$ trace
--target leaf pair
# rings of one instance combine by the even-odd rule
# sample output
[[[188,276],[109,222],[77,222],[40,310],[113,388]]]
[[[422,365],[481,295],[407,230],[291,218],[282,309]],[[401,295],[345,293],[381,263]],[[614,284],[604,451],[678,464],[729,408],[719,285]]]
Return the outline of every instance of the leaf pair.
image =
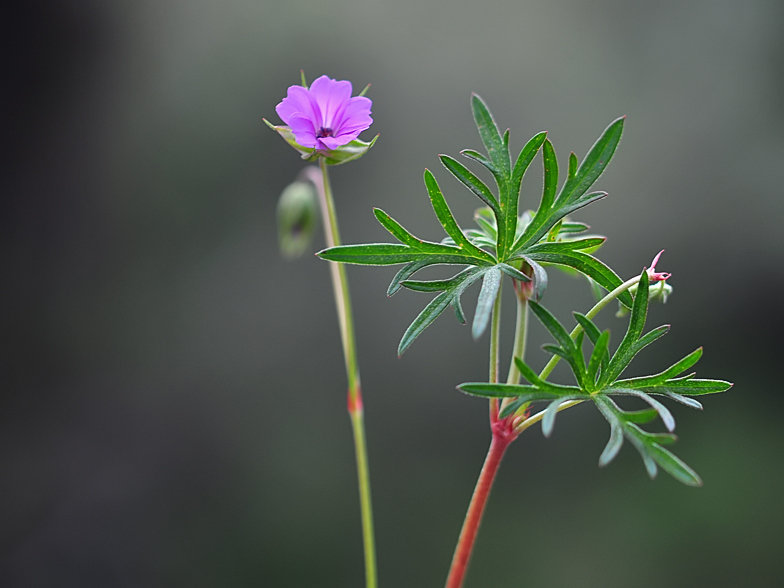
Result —
[[[509,130],[501,134],[486,105],[478,95],[472,95],[471,102],[473,116],[487,155],[473,150],[463,150],[462,155],[483,165],[493,176],[497,189],[495,193],[477,176],[454,158],[442,154],[439,158],[447,170],[487,206],[489,212],[476,215],[479,229],[462,230],[455,220],[433,174],[425,169],[424,180],[435,214],[448,237],[441,243],[422,240],[414,236],[382,210],[374,209],[376,219],[401,243],[397,244],[384,243],[338,246],[318,253],[322,258],[338,262],[371,265],[404,265],[391,282],[387,294],[392,295],[402,287],[417,291],[440,292],[416,318],[405,332],[398,350],[401,354],[448,306],[452,306],[459,320],[466,322],[459,298],[466,289],[482,277],[483,281],[471,333],[477,339],[485,331],[501,286],[503,274],[524,282],[533,280],[533,300],[540,300],[547,284],[547,272],[543,264],[557,264],[580,272],[608,291],[620,286],[621,280],[612,270],[590,254],[603,243],[604,238],[566,239],[562,235],[581,231],[584,225],[572,223],[564,230],[564,220],[567,215],[605,196],[604,192],[587,193],[588,189],[605,169],[619,142],[623,125],[623,117],[612,123],[590,150],[584,162],[578,166],[576,156],[571,153],[567,178],[558,194],[558,167],[555,152],[544,131],[529,139],[512,166],[509,148]],[[539,207],[534,215],[518,216],[520,186],[525,173],[539,149],[543,149],[544,187]],[[413,275],[426,267],[440,264],[463,265],[469,267],[448,280],[420,281],[412,280]],[[621,303],[630,306],[632,299],[627,292],[620,297]],[[531,278],[519,271],[525,261]]]
[[[651,478],[657,474],[657,465],[687,485],[702,485],[699,475],[661,445],[674,442],[675,421],[670,411],[652,396],[664,396],[691,407],[701,409],[701,403],[689,397],[726,391],[732,385],[727,381],[695,379],[694,374],[680,376],[698,361],[703,352],[699,348],[663,372],[652,376],[624,379],[618,379],[638,352],[667,332],[669,328],[666,324],[643,334],[647,312],[649,282],[647,272],[643,270],[632,308],[628,330],[614,354],[609,353],[610,331],[601,332],[587,316],[575,313],[575,317],[584,330],[574,339],[549,311],[537,303],[531,302],[533,312],[555,339],[556,343],[543,346],[545,350],[566,360],[575,376],[577,386],[564,386],[544,381],[518,357],[515,362],[529,385],[474,383],[461,384],[458,388],[465,393],[482,397],[515,399],[504,407],[500,417],[507,417],[534,402],[549,401],[542,419],[543,434],[549,436],[553,428],[556,414],[564,403],[570,401],[593,401],[611,427],[610,439],[600,458],[600,466],[606,465],[617,455],[625,437],[638,451]],[[634,396],[646,402],[650,408],[631,412],[622,409],[613,401],[612,396]],[[638,426],[654,420],[658,415],[669,433],[656,434],[645,431]],[[582,348],[586,336],[594,346],[587,363]]]

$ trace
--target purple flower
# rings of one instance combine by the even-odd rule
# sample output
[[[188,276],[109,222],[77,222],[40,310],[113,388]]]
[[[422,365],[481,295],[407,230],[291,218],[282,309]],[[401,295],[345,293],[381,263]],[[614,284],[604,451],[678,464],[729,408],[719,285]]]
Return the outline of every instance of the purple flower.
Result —
[[[324,75],[314,81],[309,89],[302,86],[292,86],[288,88],[287,96],[276,106],[276,112],[293,133],[298,144],[304,147],[320,150],[333,150],[356,139],[360,133],[372,124],[371,111],[371,100],[361,96],[351,97],[353,87],[349,81],[337,81]]]

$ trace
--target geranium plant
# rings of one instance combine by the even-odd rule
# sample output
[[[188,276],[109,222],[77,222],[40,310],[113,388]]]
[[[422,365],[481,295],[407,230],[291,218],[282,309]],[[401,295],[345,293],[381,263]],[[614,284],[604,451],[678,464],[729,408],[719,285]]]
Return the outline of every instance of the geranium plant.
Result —
[[[331,244],[318,254],[339,269],[343,263],[371,265],[402,265],[388,288],[389,296],[403,288],[435,295],[404,332],[398,348],[400,355],[450,306],[461,323],[467,322],[460,297],[472,284],[482,281],[470,331],[475,339],[490,331],[488,381],[458,384],[457,388],[464,393],[489,399],[491,442],[458,542],[446,583],[447,588],[462,586],[490,489],[506,449],[525,430],[540,421],[545,437],[551,435],[557,413],[582,402],[592,402],[610,424],[610,438],[598,461],[601,467],[611,462],[626,439],[639,453],[651,479],[662,469],[684,484],[697,487],[702,483],[697,473],[664,447],[674,441],[675,420],[669,409],[656,398],[666,398],[699,410],[702,406],[694,397],[728,390],[731,384],[722,380],[699,379],[687,371],[701,358],[701,347],[657,375],[628,377],[625,371],[637,353],[667,333],[669,324],[644,332],[649,300],[667,298],[669,273],[656,271],[661,252],[640,274],[624,281],[595,255],[606,238],[584,235],[589,226],[571,219],[571,215],[608,194],[590,189],[608,165],[622,136],[624,117],[611,123],[581,162],[572,151],[562,183],[554,147],[543,131],[529,140],[514,161],[510,155],[510,131],[501,134],[485,103],[476,94],[470,98],[473,116],[486,153],[464,149],[461,155],[485,167],[495,180],[495,191],[455,158],[441,154],[441,163],[484,205],[475,212],[476,227],[464,231],[454,219],[433,173],[425,169],[424,182],[434,211],[447,236],[440,241],[418,239],[384,211],[374,209],[376,220],[399,242],[347,245]],[[552,267],[584,275],[597,295],[598,302],[584,314],[573,312],[574,328],[570,331],[542,304]],[[506,381],[500,379],[499,335],[502,327],[501,292],[506,278],[510,279],[517,299],[514,342]],[[525,361],[529,314],[541,322],[555,341],[541,347],[553,357],[538,375]],[[522,178],[539,152],[543,155],[543,192],[536,210],[518,210]],[[609,330],[601,331],[592,319],[613,300],[620,304],[619,316],[628,316],[628,327],[618,346],[612,351]],[[320,157],[323,165],[329,155],[319,155],[319,129],[315,121],[312,128],[301,123],[303,140],[296,146],[306,157]],[[427,280],[413,279],[416,273],[432,265],[451,265],[463,268],[449,279]],[[568,385],[548,380],[558,360],[566,360],[575,380]],[[633,411],[618,405],[619,396],[641,400],[644,407]],[[660,418],[667,432],[655,433],[641,427]],[[535,404],[545,402],[545,409],[532,413]],[[304,96],[302,90],[296,90],[293,96]],[[289,115],[287,107],[278,113]]]

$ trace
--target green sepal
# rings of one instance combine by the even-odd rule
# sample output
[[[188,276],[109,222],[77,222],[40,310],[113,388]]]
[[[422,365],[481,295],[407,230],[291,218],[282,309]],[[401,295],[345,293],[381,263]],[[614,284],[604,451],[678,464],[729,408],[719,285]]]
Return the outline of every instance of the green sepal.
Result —
[[[279,245],[281,253],[285,259],[293,259],[302,255],[310,246],[319,215],[316,190],[312,182],[302,181],[295,181],[284,189],[278,201],[277,210],[277,218]]]
[[[362,141],[358,139],[353,140],[347,144],[332,150],[320,150],[303,146],[297,143],[293,132],[288,126],[280,125],[274,125],[265,119],[262,119],[270,128],[275,131],[292,147],[299,152],[303,160],[310,161],[315,161],[322,157],[328,165],[337,165],[357,159],[365,154],[375,143],[379,136],[378,134],[369,142]]]

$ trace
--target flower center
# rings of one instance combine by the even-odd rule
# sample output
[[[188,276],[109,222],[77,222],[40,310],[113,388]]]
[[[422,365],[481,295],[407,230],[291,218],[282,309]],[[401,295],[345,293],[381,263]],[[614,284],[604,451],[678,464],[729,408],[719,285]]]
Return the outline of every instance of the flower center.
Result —
[[[327,127],[321,127],[317,133],[315,138],[333,137],[333,131],[331,128]]]

